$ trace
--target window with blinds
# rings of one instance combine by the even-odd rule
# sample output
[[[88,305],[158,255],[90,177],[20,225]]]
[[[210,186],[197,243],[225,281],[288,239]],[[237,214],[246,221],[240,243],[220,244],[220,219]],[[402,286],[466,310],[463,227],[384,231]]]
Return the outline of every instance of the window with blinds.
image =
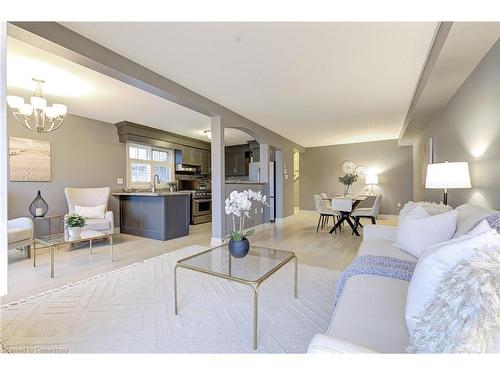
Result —
[[[158,175],[160,180],[158,187],[166,187],[167,183],[175,180],[174,171],[174,151],[170,149],[166,149],[133,143],[127,143],[127,187],[133,187],[148,188],[153,182],[154,175]]]

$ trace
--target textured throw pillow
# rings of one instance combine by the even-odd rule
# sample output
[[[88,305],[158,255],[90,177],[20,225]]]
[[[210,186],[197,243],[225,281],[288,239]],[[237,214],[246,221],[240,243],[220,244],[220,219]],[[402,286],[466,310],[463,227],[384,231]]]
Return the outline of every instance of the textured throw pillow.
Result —
[[[81,206],[75,205],[75,214],[77,214],[89,219],[100,218],[104,218],[106,209],[106,205],[98,205],[100,206],[91,207]]]
[[[454,211],[449,211],[438,215],[430,216],[428,212],[421,206],[417,205],[414,209],[407,214],[402,222],[400,222],[396,229],[396,237],[395,246],[418,258],[425,249],[431,246],[447,241],[452,238],[456,228],[456,223],[457,213]]]
[[[470,258],[460,260],[451,270],[444,274],[443,278],[437,288],[433,299],[418,318],[414,319],[415,327],[410,338],[410,345],[406,352],[415,353],[476,353],[499,352],[500,316],[500,242],[495,249],[490,246],[478,248]]]
[[[500,232],[500,214],[495,214],[487,217],[476,224],[475,225],[467,234],[469,235],[472,233],[480,233],[486,231],[490,229],[495,229],[499,234]]]
[[[403,221],[407,214],[411,211],[417,206],[423,207],[431,216],[440,214],[452,210],[452,206],[445,205],[442,203],[437,203],[424,201],[418,202],[408,201],[401,210],[399,214],[399,222]]]
[[[466,235],[460,238],[453,239],[445,243],[428,248],[421,256],[418,261],[408,288],[405,316],[408,329],[411,337],[415,328],[415,321],[422,313],[427,306],[432,302],[435,297],[437,289],[445,274],[454,268],[461,260],[468,259],[473,255],[478,248],[487,249],[495,249],[499,247],[500,241],[500,235],[494,230],[490,230],[474,236]]]
[[[465,234],[471,230],[475,225],[485,218],[491,215],[499,214],[500,212],[487,208],[478,205],[467,203],[456,208],[455,210],[458,212],[457,227],[454,237],[459,237]]]

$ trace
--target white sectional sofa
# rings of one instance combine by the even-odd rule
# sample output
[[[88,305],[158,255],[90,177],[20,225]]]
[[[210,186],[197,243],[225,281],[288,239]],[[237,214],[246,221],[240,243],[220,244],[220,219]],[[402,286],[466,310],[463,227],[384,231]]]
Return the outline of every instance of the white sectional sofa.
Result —
[[[406,297],[409,282],[382,276],[368,275],[355,275],[348,279],[340,296],[327,333],[314,336],[309,345],[308,353],[366,353],[370,352],[399,353],[404,353],[410,341],[405,319]],[[364,237],[359,249],[357,256],[366,255],[379,255],[408,260],[416,261],[416,258],[393,245],[396,228],[382,225],[366,225],[364,231]],[[485,217],[499,212],[470,204],[457,207],[458,217],[456,236],[465,233]]]

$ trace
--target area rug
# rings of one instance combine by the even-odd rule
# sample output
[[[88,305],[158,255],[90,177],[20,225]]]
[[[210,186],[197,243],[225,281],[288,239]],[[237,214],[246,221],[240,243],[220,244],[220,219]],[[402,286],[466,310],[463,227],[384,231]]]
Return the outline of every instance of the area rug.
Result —
[[[174,316],[173,289],[173,270],[177,260],[204,250],[200,245],[168,253],[98,276],[30,297],[25,300],[0,307],[0,338],[3,351],[37,353],[51,352],[62,353],[280,353],[304,353],[311,338],[317,333],[326,332],[332,315],[335,286],[339,273],[335,271],[299,264],[299,299],[293,299],[293,262],[282,268],[261,286],[259,295],[258,350],[252,350],[252,291],[248,286],[184,269],[178,271],[180,315]]]

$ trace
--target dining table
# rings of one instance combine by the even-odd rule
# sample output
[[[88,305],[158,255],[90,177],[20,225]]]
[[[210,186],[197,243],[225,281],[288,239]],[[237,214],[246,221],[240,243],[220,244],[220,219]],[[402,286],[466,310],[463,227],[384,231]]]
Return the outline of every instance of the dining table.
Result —
[[[351,219],[351,212],[354,211],[357,206],[363,201],[371,197],[369,195],[357,194],[347,195],[337,194],[332,197],[324,198],[326,200],[333,201],[334,198],[351,198],[352,202],[352,207],[351,211],[340,211],[340,218],[329,232],[330,234],[336,231],[343,223],[343,222],[347,222],[352,229],[353,233],[357,236],[360,236],[356,226],[354,224]]]

